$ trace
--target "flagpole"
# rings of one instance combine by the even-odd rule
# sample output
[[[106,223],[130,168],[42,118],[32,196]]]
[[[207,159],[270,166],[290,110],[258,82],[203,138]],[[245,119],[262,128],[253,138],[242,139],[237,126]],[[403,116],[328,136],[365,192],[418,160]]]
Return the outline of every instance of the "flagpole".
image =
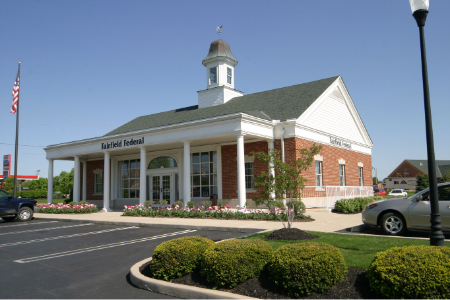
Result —
[[[15,149],[15,157],[14,176],[14,197],[16,197],[17,185],[17,175],[18,155],[18,145],[19,135],[18,137],[19,129],[19,118],[20,90],[21,79],[20,78],[20,70],[21,64],[19,61],[18,72],[19,84],[19,88],[17,98],[18,96],[17,102],[16,121],[16,130]]]

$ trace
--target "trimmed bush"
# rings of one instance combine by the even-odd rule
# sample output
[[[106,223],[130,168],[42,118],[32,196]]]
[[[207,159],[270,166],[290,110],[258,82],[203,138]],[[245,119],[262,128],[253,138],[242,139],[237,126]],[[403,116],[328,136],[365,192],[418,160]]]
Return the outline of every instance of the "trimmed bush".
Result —
[[[201,275],[206,277],[207,281],[213,283],[216,287],[223,287],[232,288],[250,278],[258,277],[265,266],[270,260],[273,253],[273,249],[267,242],[260,240],[235,239],[226,241],[219,243],[214,246],[209,248],[205,251],[201,265]]]
[[[388,298],[435,299],[442,298],[446,299],[450,298],[450,247],[445,247],[425,246],[416,246],[394,247],[385,251],[378,252],[368,269],[366,276],[370,283],[371,289],[380,295]]]
[[[268,266],[270,277],[277,285],[284,288],[289,296],[297,298],[324,292],[340,282],[347,275],[347,270],[343,256],[337,247],[329,244],[308,242],[304,243],[288,244],[277,249],[274,254],[272,260]]]
[[[363,211],[367,204],[383,199],[382,197],[378,196],[373,196],[375,197],[355,198],[347,199],[343,199],[336,201],[335,206],[333,211],[338,212],[346,213],[359,212]]]
[[[214,241],[198,236],[191,236],[187,237],[183,237],[167,241],[162,243],[155,248],[150,268],[153,278],[167,280],[181,277],[191,273],[200,266],[200,262],[202,255],[206,249],[214,245]]]

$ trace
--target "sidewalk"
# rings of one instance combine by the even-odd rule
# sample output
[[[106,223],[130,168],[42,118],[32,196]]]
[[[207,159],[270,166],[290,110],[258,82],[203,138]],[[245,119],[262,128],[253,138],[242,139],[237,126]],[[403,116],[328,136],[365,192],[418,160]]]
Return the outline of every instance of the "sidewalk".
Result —
[[[107,224],[126,225],[134,225],[156,227],[161,227],[191,229],[199,229],[229,231],[236,231],[252,233],[257,231],[270,230],[276,230],[284,227],[280,221],[258,221],[236,220],[210,219],[172,218],[162,218],[142,217],[122,216],[122,212],[98,212],[100,213],[82,214],[53,214],[37,213],[34,215],[36,219],[76,221],[83,222],[91,222]],[[363,225],[361,218],[361,214],[342,214],[332,213],[328,210],[306,210],[306,215],[310,215],[316,221],[308,222],[293,222],[293,227],[303,230],[326,232],[335,232],[356,226]]]

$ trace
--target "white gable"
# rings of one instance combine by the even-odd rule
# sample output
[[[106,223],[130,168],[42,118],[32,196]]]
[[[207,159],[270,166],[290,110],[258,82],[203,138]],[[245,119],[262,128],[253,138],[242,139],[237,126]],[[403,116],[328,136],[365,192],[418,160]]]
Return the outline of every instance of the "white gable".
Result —
[[[371,147],[372,143],[369,136],[349,95],[341,78],[339,77],[297,120],[297,124],[302,126],[302,128],[320,132],[331,137],[339,138],[354,143],[365,145]]]

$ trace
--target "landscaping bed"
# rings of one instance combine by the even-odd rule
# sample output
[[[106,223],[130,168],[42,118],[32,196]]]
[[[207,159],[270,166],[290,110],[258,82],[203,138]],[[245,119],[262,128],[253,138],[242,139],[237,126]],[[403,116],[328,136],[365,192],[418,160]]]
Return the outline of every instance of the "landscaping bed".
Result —
[[[157,217],[197,218],[225,219],[230,220],[246,220],[269,221],[287,221],[287,214],[281,209],[268,210],[254,209],[243,209],[239,211],[234,210],[229,207],[222,207],[212,206],[206,209],[202,207],[184,208],[180,208],[177,206],[173,207],[170,205],[167,207],[153,207],[151,206],[147,207],[143,205],[137,205],[133,206],[125,206],[123,216]],[[293,220],[295,222],[304,222],[315,221],[311,217],[303,214],[297,214]]]
[[[369,283],[365,276],[366,270],[362,268],[348,268],[348,272],[345,278],[341,282],[324,293],[311,295],[303,298],[308,299],[379,299],[381,297],[370,291]],[[278,286],[269,279],[269,275],[266,268],[258,278],[251,278],[231,289],[219,288],[217,290],[263,299],[291,299],[284,289]],[[280,229],[264,237],[269,240],[309,240],[318,238],[311,234],[295,228],[289,229]],[[214,284],[208,282],[205,277],[201,276],[199,270],[179,278],[169,280],[173,283],[187,285],[209,289],[214,289]],[[141,273],[146,276],[151,277],[150,264],[143,267]]]

